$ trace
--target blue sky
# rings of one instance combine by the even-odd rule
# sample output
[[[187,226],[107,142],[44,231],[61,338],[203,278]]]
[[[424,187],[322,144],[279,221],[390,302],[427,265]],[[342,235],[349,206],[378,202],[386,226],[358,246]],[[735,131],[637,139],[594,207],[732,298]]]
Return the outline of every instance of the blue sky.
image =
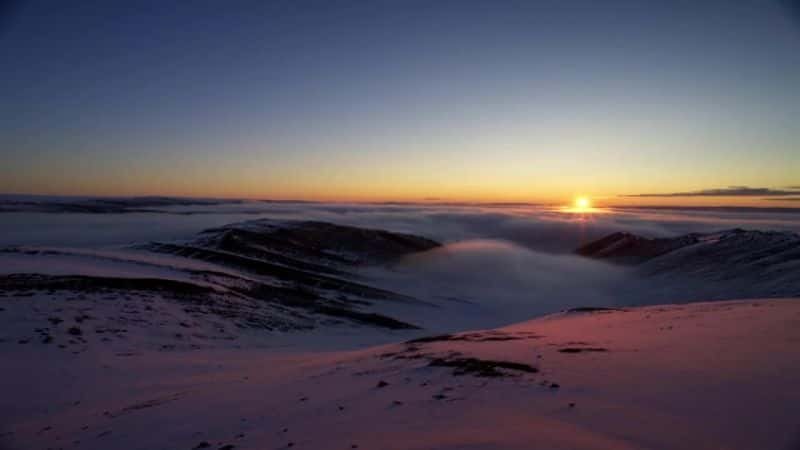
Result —
[[[64,2],[30,1],[4,11],[0,41],[0,191],[50,194],[183,195],[340,199],[556,200],[582,194],[602,198],[650,192],[680,192],[741,186],[780,188],[797,184],[800,165],[800,23],[781,2],[610,1],[374,2]]]

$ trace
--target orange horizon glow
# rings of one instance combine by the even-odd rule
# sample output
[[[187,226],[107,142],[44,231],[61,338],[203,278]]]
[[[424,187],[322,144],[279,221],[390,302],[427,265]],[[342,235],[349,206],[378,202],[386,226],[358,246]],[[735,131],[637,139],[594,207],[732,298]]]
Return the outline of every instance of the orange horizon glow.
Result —
[[[405,190],[398,186],[393,186],[389,189],[319,189],[292,189],[287,187],[282,189],[246,189],[241,191],[231,186],[224,186],[220,189],[204,189],[196,184],[190,189],[156,189],[152,190],[126,189],[124,185],[119,185],[117,189],[104,190],[102,195],[97,195],[94,186],[86,186],[82,189],[73,189],[66,192],[58,189],[43,189],[36,192],[29,192],[19,189],[8,190],[0,194],[18,195],[110,197],[133,197],[152,196],[257,200],[298,201],[344,203],[377,203],[394,202],[427,204],[448,203],[486,204],[491,203],[508,203],[533,204],[556,207],[569,212],[582,212],[587,213],[602,212],[612,207],[641,207],[645,206],[670,207],[800,207],[800,202],[778,198],[709,196],[665,197],[628,197],[614,193],[598,193],[590,196],[565,194],[557,191],[544,189],[537,195],[537,187],[532,187],[529,192],[523,192],[519,189],[498,190],[488,191],[481,189],[444,189],[438,191],[431,190],[432,194],[419,193],[421,189]],[[583,206],[577,204],[579,198],[589,202]]]

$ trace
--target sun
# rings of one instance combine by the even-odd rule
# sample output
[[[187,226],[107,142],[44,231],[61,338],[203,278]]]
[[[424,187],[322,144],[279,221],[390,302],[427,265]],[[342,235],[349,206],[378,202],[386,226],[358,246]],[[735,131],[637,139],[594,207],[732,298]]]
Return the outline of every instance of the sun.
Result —
[[[588,197],[580,196],[582,197],[577,197],[574,202],[574,209],[578,211],[587,211],[591,209],[591,202],[589,198]]]
[[[582,195],[574,198],[571,204],[560,207],[559,210],[566,213],[576,214],[582,217],[587,217],[595,213],[601,213],[606,211],[601,208],[598,208],[593,206],[591,198],[587,196]]]

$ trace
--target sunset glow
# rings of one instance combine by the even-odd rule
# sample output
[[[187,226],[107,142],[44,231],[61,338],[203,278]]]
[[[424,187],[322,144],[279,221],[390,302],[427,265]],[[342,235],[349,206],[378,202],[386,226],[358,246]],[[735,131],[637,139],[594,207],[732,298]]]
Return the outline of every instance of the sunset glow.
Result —
[[[592,201],[588,196],[578,196],[569,205],[561,207],[560,211],[565,213],[585,215],[606,212],[604,209],[593,206]]]
[[[113,2],[82,4],[64,17],[49,13],[47,3],[29,2],[2,31],[0,66],[14,68],[0,73],[0,115],[9,118],[0,124],[0,194],[167,196],[359,202],[401,201],[570,203],[570,209],[587,210],[593,206],[573,205],[574,188],[585,189],[607,206],[656,205],[797,207],[800,129],[792,124],[800,112],[798,41],[779,9],[754,4],[732,9],[712,27],[701,18],[723,11],[696,4],[645,6],[637,2],[619,10],[628,20],[597,13],[607,10],[590,2],[583,9],[536,1],[461,5],[437,2],[425,8],[401,2],[352,9],[286,7],[270,2],[230,7],[222,19],[210,2],[207,9],[181,3],[155,1],[152,11],[130,18]],[[140,47],[142,35],[155,42],[171,42],[153,51]],[[627,42],[650,43],[630,48],[619,45],[621,35]],[[68,63],[63,55],[82,55],[80,62]],[[235,17],[253,18],[237,24]]]
[[[585,197],[578,197],[575,201],[575,209],[580,210],[586,210],[590,209],[591,205],[591,202],[589,198]]]

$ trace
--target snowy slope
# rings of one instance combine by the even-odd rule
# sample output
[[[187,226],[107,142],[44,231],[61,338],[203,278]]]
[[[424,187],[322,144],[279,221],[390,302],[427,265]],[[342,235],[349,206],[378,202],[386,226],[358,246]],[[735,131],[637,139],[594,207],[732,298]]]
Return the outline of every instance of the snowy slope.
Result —
[[[416,326],[376,312],[374,306],[382,303],[425,304],[410,297],[373,286],[350,270],[356,265],[372,265],[389,262],[409,253],[438,246],[436,242],[414,236],[314,222],[278,222],[256,221],[209,230],[188,241],[147,244],[127,249],[86,249],[39,247],[8,247],[0,249],[0,295],[11,298],[32,298],[36,308],[56,311],[60,309],[75,310],[65,299],[78,298],[85,303],[81,308],[105,310],[107,299],[126,299],[145,298],[179,307],[185,320],[206,316],[239,328],[286,331],[312,329],[319,326],[344,325],[370,326],[391,329],[412,329]],[[150,310],[141,310],[142,324],[156,322]],[[136,309],[135,301],[124,306]]]
[[[762,231],[734,229],[712,233],[695,233],[673,238],[649,239],[627,233],[616,233],[575,250],[580,255],[624,265],[635,265],[635,272],[652,290],[650,303],[753,297],[779,297],[800,295],[800,235],[792,232]]]
[[[142,346],[136,336],[100,345],[96,336],[86,336],[86,350],[75,354],[47,344],[2,342],[5,395],[0,398],[0,410],[4,411],[0,441],[5,449],[70,449],[278,449],[297,448],[328,449],[796,449],[800,422],[800,360],[796,354],[800,335],[800,300],[783,300],[752,300],[564,313],[497,329],[434,337],[351,352],[312,353],[300,347],[281,348],[223,347],[164,351]],[[4,323],[24,323],[31,310],[15,310],[15,319]]]
[[[0,366],[5,394],[0,397],[0,449],[295,449],[537,449],[795,449],[799,442],[800,299],[736,301],[619,309],[602,306],[744,297],[760,298],[798,292],[798,237],[794,234],[733,230],[657,241],[619,233],[582,250],[595,261],[573,255],[545,255],[496,240],[471,240],[444,245],[417,236],[317,222],[260,220],[215,227],[183,241],[155,242],[130,248],[94,249],[19,246],[0,249]],[[431,336],[432,331],[494,327],[577,305],[590,306],[500,328]]]

